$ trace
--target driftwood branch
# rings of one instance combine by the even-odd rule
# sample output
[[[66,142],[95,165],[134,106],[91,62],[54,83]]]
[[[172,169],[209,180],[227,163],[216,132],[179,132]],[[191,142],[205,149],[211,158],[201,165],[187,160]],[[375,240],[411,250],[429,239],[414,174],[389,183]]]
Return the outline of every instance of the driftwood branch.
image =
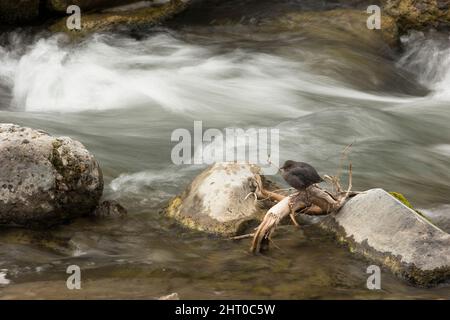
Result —
[[[288,196],[281,195],[264,189],[261,179],[258,175],[254,181],[255,187],[255,195],[260,199],[269,199],[277,202],[274,206],[269,209],[263,220],[254,233],[252,242],[251,251],[255,253],[267,250],[273,233],[281,220],[290,215],[292,219],[295,212],[299,212],[310,215],[324,215],[336,212],[344,205],[347,199],[357,193],[351,191],[352,185],[352,167],[350,163],[348,173],[348,186],[345,192],[341,186],[339,177],[333,176],[325,176],[325,180],[330,183],[333,188],[334,192],[330,192],[316,185],[312,185],[303,191],[299,191]]]

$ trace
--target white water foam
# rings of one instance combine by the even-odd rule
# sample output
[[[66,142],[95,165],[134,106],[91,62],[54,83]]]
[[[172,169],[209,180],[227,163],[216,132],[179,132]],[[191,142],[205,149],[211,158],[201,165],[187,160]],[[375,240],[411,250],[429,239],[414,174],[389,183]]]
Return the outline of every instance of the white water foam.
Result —
[[[6,279],[7,274],[7,270],[3,269],[1,270],[0,271],[0,285],[6,285],[10,284],[11,281],[8,279]]]
[[[379,96],[354,90],[329,77],[314,75],[302,62],[267,54],[241,50],[224,52],[210,46],[192,45],[166,34],[159,34],[139,41],[114,35],[95,35],[81,44],[70,45],[60,36],[41,39],[29,46],[24,54],[20,40],[16,40],[16,48],[0,48],[0,81],[5,82],[11,88],[13,95],[12,106],[26,111],[49,112],[77,112],[89,110],[103,110],[143,105],[175,112],[202,112],[233,113],[240,112],[297,116],[302,114],[298,107],[306,97],[313,95],[395,103],[406,102],[403,98]]]
[[[426,35],[420,32],[413,32],[407,36],[401,38],[406,49],[405,53],[398,63],[402,67],[407,69],[417,75],[420,82],[433,91],[429,98],[446,101],[450,100],[450,37],[437,34],[437,35],[430,34]]]

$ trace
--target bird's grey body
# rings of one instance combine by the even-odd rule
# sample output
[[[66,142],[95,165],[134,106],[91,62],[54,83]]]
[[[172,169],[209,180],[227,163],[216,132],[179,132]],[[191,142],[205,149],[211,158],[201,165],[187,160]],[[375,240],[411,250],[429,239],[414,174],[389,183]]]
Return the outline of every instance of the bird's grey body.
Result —
[[[283,167],[280,168],[282,176],[289,185],[298,190],[303,190],[312,185],[324,181],[317,172],[315,168],[308,164],[303,162],[297,162],[289,160],[284,163]]]

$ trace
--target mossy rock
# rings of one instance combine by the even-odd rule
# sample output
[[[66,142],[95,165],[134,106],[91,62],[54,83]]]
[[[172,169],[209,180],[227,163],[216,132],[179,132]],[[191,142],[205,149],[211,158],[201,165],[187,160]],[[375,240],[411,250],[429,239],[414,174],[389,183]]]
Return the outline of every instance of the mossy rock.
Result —
[[[42,131],[11,124],[0,124],[0,182],[0,225],[30,227],[48,226],[66,221],[76,217],[90,214],[98,204],[103,191],[103,176],[98,163],[92,154],[79,142],[67,137],[54,137]]]
[[[420,215],[427,220],[432,223],[432,221],[425,215],[420,211],[414,208],[410,202],[403,194],[396,192],[390,192],[388,193],[404,204],[404,205],[418,213]]]
[[[389,192],[392,196],[401,202],[409,208],[412,209],[414,209],[410,202],[409,202],[403,194],[396,192]]]
[[[69,30],[66,25],[67,17],[63,18],[58,22],[50,27],[51,32],[64,32],[74,38],[86,35],[95,32],[109,31],[121,26],[126,26],[131,28],[135,28],[154,25],[160,23],[169,18],[181,12],[186,8],[187,2],[180,0],[173,0],[165,4],[127,11],[91,13],[82,14],[81,19],[81,30]]]

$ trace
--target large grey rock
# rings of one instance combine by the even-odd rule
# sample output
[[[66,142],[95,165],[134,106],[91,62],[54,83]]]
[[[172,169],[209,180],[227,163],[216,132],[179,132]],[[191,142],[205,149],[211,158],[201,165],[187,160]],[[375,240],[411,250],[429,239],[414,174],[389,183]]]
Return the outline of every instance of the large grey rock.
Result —
[[[267,210],[258,206],[252,196],[246,198],[247,195],[255,189],[252,183],[253,178],[260,173],[260,168],[256,166],[243,163],[233,163],[217,163],[207,169],[197,176],[181,196],[172,199],[167,210],[168,215],[176,219],[186,226],[198,230],[227,236],[235,235],[243,232],[248,225],[253,221],[260,220]]]
[[[341,240],[347,242],[352,250],[362,254],[370,259],[387,267],[397,275],[410,281],[415,284],[423,286],[430,286],[442,282],[450,280],[450,235],[432,224],[415,211],[409,208],[382,189],[372,189],[349,200],[337,214],[328,217],[321,222],[321,226],[336,233]]]
[[[444,231],[448,233],[450,233],[450,205],[444,205],[439,207],[430,209],[421,209],[420,211],[426,215],[433,223]]]
[[[26,226],[49,225],[89,213],[94,210],[98,203],[103,191],[103,178],[99,165],[93,156],[82,144],[67,137],[56,138],[42,131],[26,128],[11,124],[0,124],[0,224]]]

